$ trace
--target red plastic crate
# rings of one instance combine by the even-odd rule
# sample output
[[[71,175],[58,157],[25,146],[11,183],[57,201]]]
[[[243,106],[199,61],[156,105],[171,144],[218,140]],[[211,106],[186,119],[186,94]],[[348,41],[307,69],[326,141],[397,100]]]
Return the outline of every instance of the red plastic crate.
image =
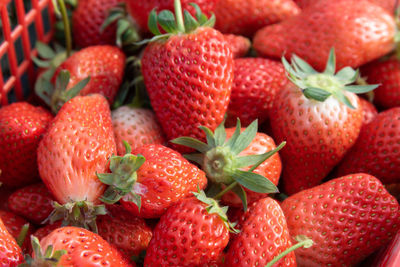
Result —
[[[51,0],[0,0],[0,16],[1,20],[0,45],[0,106],[6,105],[10,102],[19,101],[26,99],[32,90],[35,77],[35,67],[32,62],[31,57],[38,55],[35,46],[36,41],[49,42],[52,36],[52,26],[54,22],[53,9],[51,4]]]

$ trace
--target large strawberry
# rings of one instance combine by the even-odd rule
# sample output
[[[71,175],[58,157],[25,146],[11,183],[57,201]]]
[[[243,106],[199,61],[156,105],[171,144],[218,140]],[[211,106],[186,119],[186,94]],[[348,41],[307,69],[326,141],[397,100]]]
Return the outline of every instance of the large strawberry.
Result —
[[[267,59],[259,58],[243,58],[234,60],[234,78],[229,106],[228,107],[228,122],[236,121],[239,117],[244,126],[248,125],[256,119],[258,119],[260,124],[267,120],[271,108],[277,93],[285,87],[288,82],[283,65],[279,62]]]
[[[214,199],[207,198],[204,192],[195,193],[197,197],[186,198],[180,201],[170,208],[161,218],[153,232],[153,236],[146,254],[144,265],[145,267],[158,266],[206,266],[211,262],[217,260],[229,241],[229,228],[231,227],[227,219],[226,213],[227,207],[220,207]]]
[[[3,267],[15,267],[17,266],[24,261],[24,259],[23,254],[21,249],[18,245],[15,240],[7,230],[1,219],[0,220],[0,266]]]
[[[307,249],[299,249],[295,251],[297,263],[301,266],[315,267],[320,266],[352,266],[361,260],[393,238],[400,227],[400,208],[395,198],[388,193],[379,180],[372,176],[365,174],[353,174],[345,177],[338,178],[316,187],[302,191],[286,199],[281,206],[286,217],[289,230],[291,236],[304,235],[313,240],[315,245]]]
[[[34,227],[27,221],[23,218],[11,212],[0,210],[0,218],[4,224],[7,230],[17,241],[21,247],[24,252],[28,252],[30,245],[29,237],[34,231]]]
[[[213,23],[213,16],[209,21],[199,9],[196,16],[197,21],[186,11],[184,24],[179,0],[175,0],[176,6],[176,20],[169,11],[163,11],[158,15],[158,21],[167,34],[161,34],[156,24],[152,23],[157,19],[157,15],[153,12],[149,20],[152,32],[156,35],[144,50],[142,61],[142,71],[146,87],[149,94],[152,106],[168,140],[182,136],[190,136],[205,140],[205,134],[197,127],[203,125],[213,130],[221,123],[228,106],[233,77],[233,60],[232,53],[222,34],[210,27]],[[169,21],[163,20],[166,15],[173,19],[175,27],[169,27]]]
[[[122,106],[112,112],[112,116],[114,131],[116,139],[118,155],[125,155],[125,147],[123,141],[126,141],[130,145],[133,150],[147,144],[164,144],[165,142],[162,130],[159,125],[153,112],[149,110],[127,106]]]
[[[99,205],[98,199],[103,193],[106,187],[97,178],[96,173],[102,173],[108,170],[107,163],[109,158],[116,153],[116,149],[109,105],[104,97],[98,94],[87,96],[78,96],[65,103],[55,118],[39,145],[38,152],[38,163],[40,176],[57,201],[56,208],[53,219],[65,219],[67,223],[95,228],[95,213],[104,213]]]
[[[358,172],[363,172],[368,173],[377,177],[385,184],[396,183],[400,183],[400,107],[388,110],[377,115],[375,119],[363,128],[355,145],[346,155],[343,159],[338,169],[338,174],[343,175]]]
[[[28,184],[34,182],[38,177],[36,158],[36,151],[41,138],[52,118],[52,114],[40,107],[35,107],[25,102],[19,102],[0,108],[0,153],[1,157],[0,164],[0,182],[8,186],[16,187]]]
[[[300,8],[291,0],[249,0],[245,1],[229,0],[219,0],[215,9],[216,23],[215,28],[224,33],[229,33],[242,35],[251,37],[258,30],[268,25],[277,23],[285,20],[300,13]]]
[[[365,0],[321,0],[297,16],[275,25],[265,27],[257,32],[254,38],[254,48],[261,55],[279,58],[285,55],[288,59],[292,54],[296,54],[307,61],[315,68],[320,71],[323,69],[331,48],[335,48],[337,55],[337,65],[338,69],[348,66],[355,68],[384,55],[394,48],[395,22],[392,16],[382,8]]]
[[[270,116],[271,126],[276,142],[288,141],[286,147],[280,152],[284,162],[283,175],[284,189],[289,195],[304,189],[317,185],[340,161],[346,152],[354,145],[362,125],[363,117],[359,99],[355,93],[362,93],[375,89],[375,85],[356,86],[350,84],[354,82],[358,76],[358,72],[349,67],[344,68],[335,74],[335,57],[332,49],[325,71],[321,73],[317,72],[309,65],[297,56],[293,56],[291,65],[283,58],[286,70],[287,68],[289,78],[292,82],[277,94]]]

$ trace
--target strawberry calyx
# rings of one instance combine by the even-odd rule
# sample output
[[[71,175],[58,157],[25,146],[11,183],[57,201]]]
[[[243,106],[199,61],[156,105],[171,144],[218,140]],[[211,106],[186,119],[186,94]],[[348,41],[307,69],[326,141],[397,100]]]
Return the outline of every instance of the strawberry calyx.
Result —
[[[53,267],[60,266],[57,264],[59,264],[61,257],[67,253],[67,251],[65,250],[58,250],[54,251],[53,245],[49,245],[46,249],[44,254],[43,255],[42,251],[38,237],[32,236],[31,237],[31,243],[34,255],[34,259],[29,255],[28,254],[25,258],[25,263],[24,263],[18,266],[21,267]]]
[[[285,68],[288,79],[294,84],[299,87],[306,98],[317,101],[323,102],[331,96],[352,109],[356,109],[346,95],[348,92],[358,94],[366,93],[372,91],[380,85],[351,85],[356,81],[359,76],[359,71],[349,67],[345,67],[336,73],[336,59],[334,49],[332,48],[329,55],[325,70],[322,73],[317,71],[310,65],[302,59],[294,54],[293,54],[290,65],[284,57],[282,57],[282,61]]]
[[[107,213],[104,205],[94,205],[93,203],[86,201],[78,201],[74,202],[69,202],[63,205],[62,205],[57,202],[53,202],[54,210],[44,222],[44,223],[48,222],[51,224],[62,219],[62,226],[74,226],[84,228],[96,233],[97,233],[97,228],[96,219],[97,215],[106,215]]]
[[[113,204],[117,202],[124,197],[124,200],[130,201],[135,203],[138,207],[140,212],[141,203],[141,199],[140,195],[135,192],[135,186],[138,187],[137,180],[137,170],[142,166],[145,161],[144,156],[140,155],[135,155],[131,154],[131,148],[129,144],[125,141],[123,141],[125,147],[126,153],[124,156],[112,156],[110,159],[110,167],[111,173],[96,174],[97,176],[102,183],[108,185],[108,187],[104,193],[100,200],[108,204]]]

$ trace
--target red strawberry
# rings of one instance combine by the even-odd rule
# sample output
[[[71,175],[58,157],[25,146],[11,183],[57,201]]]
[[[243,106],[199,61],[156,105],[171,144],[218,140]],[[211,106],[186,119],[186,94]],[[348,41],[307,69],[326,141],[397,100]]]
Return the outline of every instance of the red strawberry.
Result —
[[[142,61],[142,71],[145,84],[151,100],[151,104],[168,140],[182,136],[190,136],[204,140],[204,133],[197,127],[203,125],[213,130],[221,123],[228,106],[233,77],[233,60],[232,53],[222,34],[207,26],[212,25],[212,20],[206,21],[205,16],[198,15],[200,27],[194,29],[192,24],[187,21],[183,26],[181,13],[177,12],[178,29],[168,29],[170,33],[164,35],[166,39],[161,39],[159,35],[155,36],[144,51]],[[152,28],[153,33],[157,33],[158,29]],[[165,24],[160,26],[167,28]],[[152,17],[157,16],[154,12]]]
[[[372,3],[373,3],[382,7],[386,10],[391,13],[394,13],[395,7],[394,9],[396,0],[367,0]],[[314,4],[320,0],[294,0],[297,4],[298,6],[302,8],[306,8]]]
[[[8,199],[8,204],[11,211],[17,214],[26,218],[30,221],[39,224],[43,222],[51,213],[53,209],[52,202],[53,204],[54,199],[49,191],[43,183],[36,184],[24,187],[14,192]]]
[[[347,66],[355,68],[384,55],[394,48],[395,23],[393,17],[383,9],[365,0],[321,0],[309,8],[305,9],[302,13],[279,24],[268,26],[258,31],[254,38],[254,48],[261,55],[279,58],[285,55],[288,59],[291,55],[296,54],[307,61],[318,70],[323,70],[330,49],[334,47],[337,54],[337,69]]]
[[[101,173],[107,171],[107,163],[112,154],[116,154],[116,148],[109,106],[105,98],[97,93],[89,96],[78,96],[65,103],[55,118],[39,145],[38,152],[38,161],[40,176],[59,204],[54,219],[64,218],[74,225],[82,225],[86,227],[94,227],[95,213],[102,213],[101,209],[95,206],[106,187],[97,178],[96,173]],[[80,209],[81,216],[76,215]]]
[[[154,114],[152,111],[140,108],[135,108],[127,106],[123,106],[111,112],[112,116],[114,131],[116,139],[118,155],[125,155],[125,147],[123,141],[126,141],[130,145],[133,150],[147,144],[164,144],[165,142],[163,134]]]
[[[279,62],[267,59],[259,58],[243,58],[234,60],[234,79],[232,89],[230,102],[228,108],[228,124],[232,124],[239,117],[244,126],[248,125],[256,119],[258,119],[260,124],[267,120],[269,112],[272,107],[276,94],[286,86],[288,82],[283,65]]]
[[[250,205],[248,210],[241,218],[239,223],[241,231],[230,245],[225,261],[225,266],[264,266],[287,249],[291,247],[290,235],[287,226],[285,217],[282,210],[277,202],[271,198],[265,198],[257,201]],[[275,266],[297,266],[294,253],[292,252],[277,262]]]
[[[400,183],[400,107],[388,110],[377,115],[375,119],[363,128],[355,145],[346,155],[343,159],[338,169],[338,174],[343,175],[358,172],[363,172],[368,173],[377,177],[385,184],[396,183]]]
[[[230,47],[234,58],[237,58],[244,57],[248,52],[250,50],[251,44],[250,40],[248,38],[238,35],[228,34],[224,34],[224,38],[227,43],[230,44]]]
[[[148,0],[144,1],[132,0],[125,0],[129,12],[134,19],[139,25],[141,29],[145,31],[148,30],[148,18],[151,11],[156,8],[157,11],[166,10],[174,11],[174,0]],[[181,0],[182,5],[182,9],[188,10],[193,16],[195,13],[195,8],[189,4],[191,3],[197,4],[206,15],[211,15],[214,10],[217,0]]]
[[[145,218],[155,218],[159,217],[172,205],[180,199],[189,196],[198,186],[201,190],[206,186],[207,180],[203,171],[191,164],[177,152],[169,148],[157,144],[153,144],[140,147],[131,152],[128,145],[126,155],[122,157],[118,156],[112,157],[110,163],[111,174],[98,174],[99,179],[104,183],[111,186],[106,191],[102,199],[105,203],[112,204],[121,199],[121,204],[128,210],[135,215]]]
[[[378,112],[374,105],[370,102],[362,98],[359,98],[362,109],[363,117],[363,126],[367,124],[373,120],[378,114]]]
[[[395,267],[400,265],[400,231],[398,231],[396,235],[392,241],[385,247],[380,250],[378,254],[374,257],[374,260],[371,266],[380,267]]]
[[[24,259],[23,254],[21,249],[18,245],[15,240],[12,236],[7,230],[1,219],[0,220],[0,266],[3,267],[15,267],[24,262]]]
[[[33,235],[34,236],[40,241],[41,240],[55,230],[61,227],[62,227],[62,225],[61,221],[57,221],[52,224],[47,224],[44,226],[36,230]]]
[[[216,29],[224,33],[229,33],[242,35],[250,37],[254,35],[255,32],[265,26],[285,20],[300,13],[299,7],[291,0],[249,0],[245,1],[227,0],[219,0],[215,11],[216,17]]]
[[[34,182],[38,177],[36,158],[36,151],[40,140],[52,118],[52,114],[40,107],[35,107],[25,102],[19,102],[0,108],[0,152],[1,156],[0,165],[1,174],[0,175],[0,182],[8,186],[17,187]]]
[[[316,185],[338,164],[346,152],[354,145],[362,125],[362,110],[359,99],[354,93],[361,93],[369,91],[377,87],[371,85],[361,86],[349,85],[356,80],[358,73],[349,67],[345,68],[335,74],[335,56],[332,49],[325,72],[321,73],[316,72],[311,66],[295,55],[292,60],[292,66],[284,60],[289,79],[293,82],[277,94],[270,117],[273,134],[277,142],[287,141],[286,147],[280,152],[284,163],[283,178],[285,192],[291,194]]]
[[[30,242],[28,237],[34,232],[34,230],[33,226],[29,224],[30,223],[21,217],[11,212],[0,210],[0,218],[4,224],[8,232],[16,239],[18,238],[20,234],[23,227],[27,224],[29,225],[28,232],[27,232],[25,240],[21,240],[22,245],[21,249],[25,252],[29,251],[30,246]]]
[[[226,209],[219,207],[215,200],[207,198],[203,192],[195,194],[200,198],[198,199],[194,197],[183,199],[168,209],[168,211],[162,216],[153,233],[153,237],[147,251],[144,263],[144,267],[157,266],[200,266],[211,262],[217,260],[228,243],[229,239],[229,233],[226,213]]]
[[[292,236],[304,235],[313,240],[315,245],[307,249],[299,249],[295,251],[297,261],[299,266],[351,266],[357,263],[394,237],[400,226],[400,207],[396,200],[387,192],[378,179],[366,174],[355,174],[338,178],[316,187],[302,191],[286,199],[281,206],[287,220],[289,231]]]
[[[105,240],[115,247],[124,255],[128,258],[134,256],[138,256],[140,252],[146,250],[152,237],[152,230],[148,227],[143,219],[133,216],[121,207],[116,205],[111,205],[107,208],[109,215],[100,216],[97,218],[97,222],[99,230],[99,235]]]
[[[376,83],[381,84],[374,93],[374,103],[378,106],[387,109],[400,106],[400,62],[395,56],[389,59],[384,61],[375,61],[367,65],[362,69],[362,73],[367,79],[367,83]]]
[[[109,15],[109,11],[119,3],[123,2],[123,0],[88,0],[84,1],[79,1],[77,6],[73,13],[72,20],[72,31],[74,35],[74,41],[77,46],[82,47],[86,47],[96,45],[108,44],[111,45],[115,44],[116,38],[116,25],[111,25],[102,31],[101,28],[104,22]]]
[[[71,227],[63,227],[55,230],[41,240],[39,245],[39,241],[37,239],[33,239],[34,254],[31,265],[36,267],[35,263],[43,262],[43,264],[50,264],[51,261],[53,265],[69,267],[94,266],[124,267],[133,266],[113,247],[98,235],[83,228]],[[46,255],[47,249],[52,245],[51,255]],[[63,249],[65,253],[54,253]]]

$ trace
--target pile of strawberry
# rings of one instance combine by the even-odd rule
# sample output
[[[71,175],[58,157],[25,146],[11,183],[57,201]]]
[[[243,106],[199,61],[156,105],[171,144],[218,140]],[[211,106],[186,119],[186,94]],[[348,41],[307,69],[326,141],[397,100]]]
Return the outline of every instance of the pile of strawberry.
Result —
[[[60,29],[65,31],[66,50],[55,40],[52,47],[37,43],[39,57],[33,59],[40,69],[35,86],[35,95],[28,101],[0,107],[0,266],[303,266],[400,266],[400,140],[400,25],[395,0],[83,0],[74,5],[74,1],[53,1],[56,13],[63,17]],[[74,43],[69,33],[67,8],[73,9],[70,18]]]

